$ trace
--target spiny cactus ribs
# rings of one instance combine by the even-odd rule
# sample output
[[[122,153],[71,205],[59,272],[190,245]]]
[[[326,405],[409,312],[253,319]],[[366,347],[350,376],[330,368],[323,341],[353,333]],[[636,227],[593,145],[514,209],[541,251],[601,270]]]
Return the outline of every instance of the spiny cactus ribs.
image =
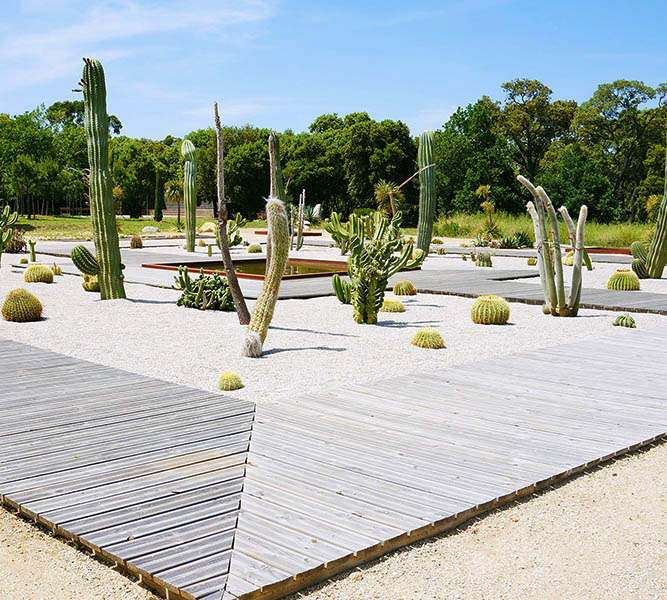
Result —
[[[394,295],[417,295],[417,289],[411,281],[407,280],[398,280],[394,285],[392,289]]]
[[[41,302],[33,295],[26,290],[21,288],[12,291],[8,294],[2,305],[2,315],[4,320],[16,322],[25,322],[38,321],[41,317],[43,308]]]
[[[422,328],[417,331],[412,339],[411,344],[420,348],[437,349],[441,349],[445,347],[444,341],[440,333],[435,328]]]
[[[53,283],[54,279],[54,273],[50,267],[40,264],[35,264],[26,268],[24,275],[24,281],[28,283]]]
[[[436,175],[433,163],[434,135],[429,131],[425,131],[419,136],[418,159],[420,191],[419,204],[417,247],[428,254],[432,233],[436,202]]]
[[[185,159],[184,174],[184,208],[185,216],[186,250],[193,253],[195,249],[196,221],[196,186],[197,168],[196,151],[195,147],[191,141],[186,139],[182,142],[181,149],[181,153]]]
[[[636,324],[634,318],[625,312],[624,314],[620,315],[616,318],[612,324],[614,326],[619,326],[629,328],[636,328]]]
[[[613,273],[607,282],[607,288],[611,290],[624,291],[635,291],[640,290],[640,282],[638,276],[633,271],[626,269],[620,269]]]
[[[471,317],[474,323],[487,325],[492,324],[499,325],[507,323],[510,315],[510,307],[506,300],[498,296],[493,295],[479,296],[472,305],[471,312]]]

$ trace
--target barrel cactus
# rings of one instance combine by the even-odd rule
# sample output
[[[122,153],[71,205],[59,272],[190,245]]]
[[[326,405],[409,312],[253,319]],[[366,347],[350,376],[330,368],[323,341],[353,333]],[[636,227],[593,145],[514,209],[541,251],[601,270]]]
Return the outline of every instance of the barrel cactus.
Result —
[[[418,347],[432,349],[440,349],[445,347],[444,341],[440,333],[436,329],[427,327],[425,328],[420,328],[415,334],[411,341],[411,344]]]
[[[142,238],[138,235],[133,235],[130,241],[130,248],[133,249],[139,249],[143,248],[143,243]]]
[[[403,304],[400,300],[394,299],[384,299],[381,307],[379,312],[387,312],[392,313],[405,312],[405,308]]]
[[[184,202],[184,211],[186,242],[185,246],[188,252],[194,252],[195,248],[196,222],[196,181],[197,169],[196,150],[194,145],[191,141],[186,139],[181,146],[181,153],[185,159],[183,192]]]
[[[100,292],[100,287],[97,275],[90,275],[84,274],[83,279],[82,286],[85,291],[90,292]]]
[[[227,371],[222,373],[219,377],[218,382],[218,389],[225,391],[232,391],[240,389],[244,387],[241,378],[235,373],[231,371]]]
[[[626,313],[620,315],[613,321],[612,326],[618,326],[630,328],[636,328],[636,324],[634,318],[628,314]]]
[[[537,264],[537,258],[535,257],[529,257],[527,260],[527,264],[530,266],[536,266]]]
[[[351,294],[352,296],[351,284],[347,281],[342,279],[337,273],[332,276],[332,285],[336,296],[341,303],[346,304],[351,304]]]
[[[108,146],[109,134],[108,116],[106,102],[106,87],[104,73],[101,63],[94,59],[85,58],[82,82],[84,98],[84,122],[88,148],[89,168],[89,196],[93,227],[93,235],[99,267],[99,281],[102,300],[125,298],[121,261],[116,220],[115,203],[112,192],[112,180],[109,168]]]
[[[439,247],[438,249],[437,247],[436,253],[439,255],[446,255],[446,248],[444,247]]]
[[[197,243],[197,246],[200,247],[205,247],[207,246],[206,242],[202,239],[199,239]]]
[[[573,251],[569,251],[565,256],[562,261],[562,264],[566,266],[573,266],[574,264],[574,253]]]
[[[489,252],[480,252],[476,257],[476,266],[481,267],[492,267],[492,258]]]
[[[487,325],[492,324],[499,325],[507,323],[510,315],[510,307],[506,300],[496,295],[485,295],[477,298],[473,304],[471,311],[471,316],[474,323]]]
[[[2,305],[2,315],[5,321],[22,322],[38,321],[41,317],[43,308],[41,302],[33,295],[23,288],[10,291]]]
[[[83,245],[77,245],[72,248],[71,255],[71,259],[77,269],[84,274],[97,276],[99,274],[100,270],[99,264],[95,256]]]
[[[619,269],[610,277],[607,284],[607,288],[611,290],[624,291],[635,291],[640,289],[640,282],[638,277],[632,270],[626,269]]]
[[[48,266],[41,264],[35,264],[26,268],[24,274],[24,281],[28,283],[53,283],[54,279],[54,273]]]
[[[261,253],[262,251],[261,245],[258,243],[253,243],[248,246],[247,251],[249,253]]]
[[[630,247],[630,251],[633,257],[632,266],[632,270],[635,272],[639,279],[645,279],[650,278],[646,264],[648,256],[645,246],[640,241],[634,241]]]
[[[281,280],[286,268],[289,250],[289,239],[287,215],[283,202],[275,198],[269,198],[266,205],[268,228],[267,238],[270,242],[270,250],[267,256],[267,268],[262,289],[255,304],[242,351],[242,356],[257,357],[262,355],[264,342],[272,319],[278,297]]]
[[[395,295],[417,295],[417,289],[411,281],[407,280],[398,280],[393,286],[392,290]]]
[[[419,137],[418,156],[419,178],[420,188],[417,245],[423,252],[428,253],[432,234],[436,203],[436,176],[434,162],[434,137],[432,132],[424,131]]]
[[[24,257],[21,257],[19,260],[19,264],[28,264],[28,259]]]

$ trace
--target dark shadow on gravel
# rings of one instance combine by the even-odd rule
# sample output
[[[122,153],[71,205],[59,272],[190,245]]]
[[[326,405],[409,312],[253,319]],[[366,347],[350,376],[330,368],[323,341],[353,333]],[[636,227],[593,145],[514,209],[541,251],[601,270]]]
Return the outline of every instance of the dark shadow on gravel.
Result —
[[[289,331],[295,331],[309,333],[324,335],[342,337],[353,337],[357,338],[361,336],[342,333],[336,333],[300,328],[291,328],[275,326],[271,325],[270,329],[274,330]]]
[[[283,352],[302,351],[315,350],[319,350],[333,352],[342,352],[347,351],[347,348],[341,348],[321,346],[317,346],[315,347],[287,348],[277,348],[273,349],[263,352],[262,356],[266,356]]]

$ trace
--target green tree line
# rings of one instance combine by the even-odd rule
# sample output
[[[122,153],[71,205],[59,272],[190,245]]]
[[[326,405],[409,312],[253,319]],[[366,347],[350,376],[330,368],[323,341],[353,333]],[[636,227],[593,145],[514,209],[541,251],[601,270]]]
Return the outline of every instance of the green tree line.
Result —
[[[495,100],[487,96],[457,110],[435,134],[438,210],[440,214],[480,211],[476,190],[482,185],[489,186],[490,198],[497,208],[512,214],[523,213],[526,197],[514,177],[519,172],[545,187],[556,204],[565,204],[574,214],[584,202],[592,218],[600,222],[651,220],[663,191],[667,84],[652,88],[638,81],[621,80],[599,86],[587,102],[554,99],[552,90],[538,80],[518,79],[502,84],[502,99]],[[305,133],[286,131],[281,134],[282,161],[288,196],[295,197],[305,188],[309,205],[321,204],[325,215],[334,210],[344,213],[376,207],[374,188],[380,182],[402,183],[416,170],[417,144],[404,122],[391,120],[375,121],[365,111],[341,117],[335,114],[318,116]],[[56,214],[86,206],[86,155],[82,101],[64,101],[14,116],[0,114],[0,204],[10,203],[24,214]],[[121,135],[122,125],[120,118],[110,114],[110,165],[119,212],[135,217],[146,213],[165,198],[177,199],[183,166],[179,139],[169,135],[163,140],[137,139]],[[226,190],[233,211],[252,218],[262,210],[269,187],[267,141],[269,130],[250,126],[224,128]],[[198,156],[198,202],[216,204],[216,139],[213,127],[190,132],[186,137],[196,145]],[[416,221],[418,186],[416,178],[402,189],[407,224]]]

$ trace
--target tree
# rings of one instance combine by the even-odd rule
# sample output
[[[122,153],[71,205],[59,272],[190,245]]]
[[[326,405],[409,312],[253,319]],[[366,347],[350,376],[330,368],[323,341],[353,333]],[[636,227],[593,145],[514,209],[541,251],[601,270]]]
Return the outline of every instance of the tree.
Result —
[[[177,202],[177,227],[179,230],[181,226],[180,213],[180,204],[183,199],[183,187],[182,180],[170,180],[165,183],[165,197],[171,202]]]
[[[570,126],[577,104],[573,101],[551,101],[552,90],[539,81],[527,79],[515,79],[501,85],[506,94],[505,103],[499,115],[499,125],[501,130],[513,144],[514,158],[523,174],[531,181],[535,178],[542,160],[553,141],[569,137]]]
[[[648,174],[646,162],[651,146],[663,143],[666,120],[665,100],[667,96],[667,84],[662,84],[654,89],[639,81],[617,80],[610,84],[600,85],[591,99],[580,106],[576,113],[573,127],[578,139],[596,151],[605,164],[607,175],[613,182],[614,198],[623,211],[626,218],[632,221],[636,218],[640,205],[638,198],[642,182]],[[657,101],[657,108],[640,109],[644,104]]]
[[[35,212],[34,197],[39,181],[40,174],[38,164],[32,157],[23,154],[18,156],[14,162],[12,172],[12,186],[19,199],[19,203],[20,207],[19,212],[25,213],[29,219],[34,218]]]
[[[68,125],[73,125],[79,127],[83,127],[84,123],[84,103],[82,99],[78,101],[64,101],[56,102],[46,109],[45,116],[48,121],[54,126],[65,127]],[[109,115],[109,131],[118,135],[122,128],[122,124],[116,115]]]

